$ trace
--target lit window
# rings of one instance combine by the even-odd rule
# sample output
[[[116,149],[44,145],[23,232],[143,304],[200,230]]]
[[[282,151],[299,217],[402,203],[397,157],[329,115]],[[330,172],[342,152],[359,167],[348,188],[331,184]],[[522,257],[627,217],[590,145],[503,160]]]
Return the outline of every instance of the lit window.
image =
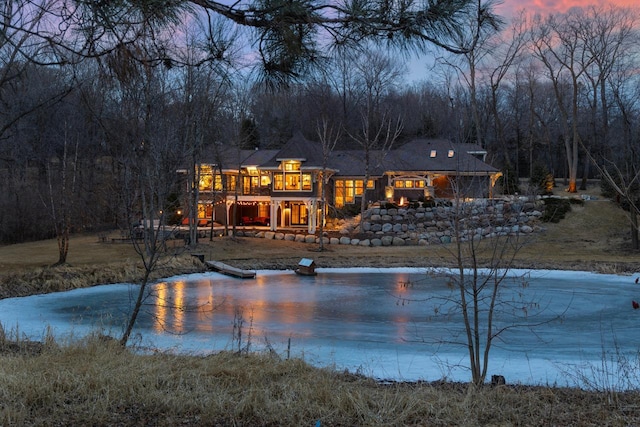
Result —
[[[300,190],[300,174],[296,173],[294,174],[285,174],[285,190]]]
[[[283,175],[281,174],[275,174],[274,176],[273,189],[276,191],[282,191],[283,189]]]
[[[454,150],[449,150],[448,153],[448,157],[451,158],[454,156]]]
[[[301,164],[298,162],[288,162],[284,163],[284,170],[287,171],[299,171],[300,169]]]
[[[436,154],[436,150],[431,150],[430,155],[431,158],[435,158],[437,153]]]
[[[354,204],[356,200],[355,199],[356,196],[362,196],[363,190],[363,180],[348,180],[340,179],[335,181],[335,203],[336,207],[341,207],[347,204]]]
[[[311,191],[312,189],[312,179],[311,174],[303,174],[302,177],[302,190],[305,191]]]
[[[200,165],[198,173],[199,175],[199,181],[198,185],[199,187],[199,191],[212,191],[213,179],[214,181],[212,167],[209,165]]]
[[[227,191],[235,191],[237,183],[237,177],[234,175],[227,175],[226,178],[227,187]]]

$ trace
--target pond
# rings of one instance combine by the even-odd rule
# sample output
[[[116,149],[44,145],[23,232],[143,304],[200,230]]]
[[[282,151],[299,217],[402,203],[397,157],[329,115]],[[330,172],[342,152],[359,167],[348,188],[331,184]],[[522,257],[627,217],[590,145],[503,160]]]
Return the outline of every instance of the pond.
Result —
[[[290,271],[258,271],[256,279],[242,280],[212,273],[174,277],[152,285],[143,312],[134,330],[133,343],[144,347],[198,354],[221,350],[273,350],[282,357],[300,357],[317,366],[327,366],[389,380],[439,380],[469,381],[470,375],[460,313],[455,309],[458,293],[449,286],[449,278],[431,274],[421,269],[319,269],[316,277],[299,276]],[[514,279],[506,282],[496,314],[496,326],[508,328],[493,342],[488,373],[503,375],[512,383],[585,386],[584,381],[603,382],[626,388],[636,381],[629,372],[618,371],[624,361],[635,362],[640,344],[640,336],[637,332],[640,312],[632,307],[632,301],[640,299],[640,285],[635,284],[634,277],[580,272],[544,271],[513,271]],[[57,338],[80,337],[97,330],[119,336],[138,289],[136,285],[118,284],[0,301],[0,320],[6,331],[13,330],[37,340],[50,330]]]

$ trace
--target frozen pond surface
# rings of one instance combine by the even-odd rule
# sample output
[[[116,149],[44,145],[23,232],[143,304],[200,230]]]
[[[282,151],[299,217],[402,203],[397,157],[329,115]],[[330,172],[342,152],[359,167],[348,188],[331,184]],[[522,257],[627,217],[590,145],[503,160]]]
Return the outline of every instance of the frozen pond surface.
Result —
[[[284,356],[290,341],[291,354],[319,366],[330,366],[385,379],[431,381],[441,379],[468,381],[470,376],[459,313],[446,314],[452,304],[446,300],[452,295],[444,280],[428,276],[422,269],[319,269],[316,277],[302,277],[290,272],[259,271],[255,280],[240,280],[213,273],[174,277],[154,286],[134,333],[136,342],[146,346],[188,353],[203,353],[224,349],[238,349],[238,340],[234,336],[234,321],[243,320],[241,346],[251,342],[251,350],[260,350],[268,345]],[[536,323],[535,328],[521,327],[507,330],[493,346],[488,374],[502,374],[512,383],[574,385],[575,373],[581,372],[611,385],[625,387],[629,375],[615,373],[620,354],[637,356],[640,345],[640,310],[633,310],[632,300],[640,300],[640,287],[631,276],[604,275],[582,272],[541,271],[513,271],[515,275],[526,276],[528,287],[515,285],[501,297],[510,306],[498,318],[499,326],[517,323]],[[0,300],[0,321],[6,330],[14,329],[34,339],[40,339],[50,327],[57,337],[82,336],[95,329],[119,336],[130,305],[137,291],[137,286],[123,284],[100,286],[60,293]],[[605,361],[609,372],[603,379],[588,366],[601,367]],[[520,296],[534,305],[523,305]]]

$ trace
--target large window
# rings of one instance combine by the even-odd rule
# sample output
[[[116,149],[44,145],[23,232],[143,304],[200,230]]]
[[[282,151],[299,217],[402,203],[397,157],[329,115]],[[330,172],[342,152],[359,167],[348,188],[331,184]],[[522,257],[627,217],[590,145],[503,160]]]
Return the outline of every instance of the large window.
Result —
[[[260,178],[259,176],[243,176],[243,194],[246,195],[256,194],[259,190],[259,186]]]
[[[235,191],[237,184],[237,176],[235,175],[226,175],[226,183],[227,191]]]
[[[301,186],[300,185],[300,174],[298,173],[285,173],[285,190],[287,191],[291,191],[300,190]]]
[[[300,204],[294,203],[291,207],[291,225],[306,225],[308,220],[307,215],[307,210],[305,204]]]
[[[281,167],[281,171],[274,173],[273,182],[273,191],[312,191],[312,175],[307,173],[302,173],[300,169],[300,162],[284,162]]]
[[[198,179],[199,177],[198,185],[199,191],[203,192],[218,191],[222,191],[222,178],[220,174],[216,174],[214,170],[211,165],[200,165],[198,172]]]
[[[335,203],[336,207],[342,207],[347,204],[355,204],[355,198],[363,195],[364,189],[364,180],[360,179],[337,179],[335,182]],[[367,180],[367,189],[373,189],[375,186],[373,180]]]

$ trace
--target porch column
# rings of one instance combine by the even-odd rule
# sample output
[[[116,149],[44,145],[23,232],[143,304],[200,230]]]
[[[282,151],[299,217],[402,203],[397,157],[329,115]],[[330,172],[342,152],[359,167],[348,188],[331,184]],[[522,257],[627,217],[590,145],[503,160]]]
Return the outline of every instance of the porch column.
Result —
[[[270,208],[270,230],[272,231],[276,231],[277,229],[277,203],[271,201],[269,202]]]
[[[315,234],[317,222],[317,215],[316,202],[317,201],[313,200],[305,203],[307,207],[308,213],[309,211],[308,229],[308,233],[311,234]]]
[[[226,204],[226,225],[228,226],[232,226],[233,222],[232,218],[231,217],[231,209],[233,205],[233,202],[228,200],[224,203]]]

